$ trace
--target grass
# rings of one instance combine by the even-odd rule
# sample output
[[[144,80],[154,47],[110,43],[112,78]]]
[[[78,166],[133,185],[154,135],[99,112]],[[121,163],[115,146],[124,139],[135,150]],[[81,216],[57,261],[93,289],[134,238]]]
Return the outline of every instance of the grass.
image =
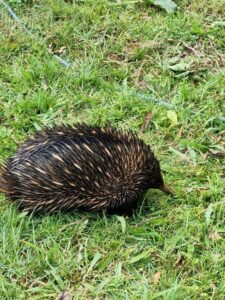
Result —
[[[210,1],[202,0],[192,1],[176,0],[180,10],[175,14],[170,14],[144,3],[129,3],[130,1],[83,1],[41,0],[33,1],[10,1],[17,13],[33,32],[31,37],[7,16],[1,5],[0,38],[0,161],[13,154],[18,145],[31,133],[47,125],[85,121],[89,124],[110,124],[125,129],[132,129],[152,147],[160,160],[166,182],[171,184],[177,195],[172,199],[156,191],[149,191],[140,207],[131,218],[108,217],[103,214],[89,214],[79,213],[46,215],[42,217],[30,217],[21,213],[1,195],[0,218],[0,299],[55,299],[62,290],[69,290],[74,299],[155,299],[177,300],[184,299],[224,299],[225,289],[225,212],[223,159],[225,123],[219,117],[225,117],[225,60],[224,1]],[[64,68],[52,57],[51,53],[58,54],[73,63],[72,68]],[[140,129],[149,111],[153,113],[152,120],[143,134]],[[166,101],[173,106],[167,107],[156,101]]]

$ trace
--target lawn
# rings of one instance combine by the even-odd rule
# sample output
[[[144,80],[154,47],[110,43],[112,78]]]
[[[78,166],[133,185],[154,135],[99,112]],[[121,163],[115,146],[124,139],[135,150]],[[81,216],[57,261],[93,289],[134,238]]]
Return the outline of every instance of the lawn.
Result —
[[[130,218],[78,212],[33,217],[17,211],[16,206],[0,195],[0,299],[56,299],[62,290],[67,290],[73,295],[73,299],[163,299],[167,300],[198,299],[223,300],[225,293],[225,230],[224,165],[225,139],[225,7],[224,0],[175,0],[178,6],[177,12],[171,14],[144,1],[115,1],[93,0],[81,1],[45,0],[15,1],[11,0],[10,3],[17,14],[32,33],[28,33],[7,15],[7,11],[0,4],[0,163],[13,154],[20,143],[30,134],[45,127],[63,123],[70,124],[81,122],[102,125],[109,124],[125,130],[132,129],[147,143],[151,145],[161,164],[166,183],[173,187],[176,196],[172,198],[158,191],[149,190],[134,215]],[[67,69],[54,58],[54,53],[72,63]],[[150,123],[141,130],[148,113],[152,113]]]

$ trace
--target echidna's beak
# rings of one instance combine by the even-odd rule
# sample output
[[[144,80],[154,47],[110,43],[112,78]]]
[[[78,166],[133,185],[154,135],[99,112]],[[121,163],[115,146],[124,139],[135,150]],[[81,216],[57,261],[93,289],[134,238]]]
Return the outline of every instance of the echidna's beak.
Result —
[[[160,186],[159,189],[167,194],[172,195],[173,197],[174,194],[172,190],[168,187],[164,185],[162,186]]]

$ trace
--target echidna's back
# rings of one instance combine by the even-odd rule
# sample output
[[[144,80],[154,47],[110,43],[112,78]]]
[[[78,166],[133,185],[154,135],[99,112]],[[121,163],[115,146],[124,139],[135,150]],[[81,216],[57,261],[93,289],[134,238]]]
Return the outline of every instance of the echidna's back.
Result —
[[[75,128],[61,127],[44,131],[38,133],[23,144],[12,159],[6,165],[2,179],[5,183],[5,191],[8,196],[13,199],[20,199],[21,203],[20,206],[28,210],[47,211],[52,211],[56,209],[70,209],[74,207],[92,209],[98,209],[116,206],[118,201],[126,198],[128,194],[132,199],[132,194],[136,197],[146,189],[145,164],[153,155],[148,147],[131,133],[125,134],[120,131],[111,128],[103,129],[96,127],[79,126]]]

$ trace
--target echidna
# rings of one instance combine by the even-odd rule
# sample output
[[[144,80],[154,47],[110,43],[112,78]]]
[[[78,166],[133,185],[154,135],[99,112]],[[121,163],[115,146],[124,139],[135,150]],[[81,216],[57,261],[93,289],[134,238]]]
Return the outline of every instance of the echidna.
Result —
[[[104,209],[110,213],[130,214],[135,207],[145,191],[150,188],[160,189],[169,194],[173,194],[164,184],[159,163],[150,148],[132,132],[124,133],[123,131],[111,128],[90,127],[86,125],[79,125],[75,127],[62,126],[38,132],[23,143],[14,156],[7,161],[0,171],[0,191],[12,200],[18,200],[20,209],[30,212],[52,212],[56,210],[71,210],[75,208],[87,210],[100,210]]]

